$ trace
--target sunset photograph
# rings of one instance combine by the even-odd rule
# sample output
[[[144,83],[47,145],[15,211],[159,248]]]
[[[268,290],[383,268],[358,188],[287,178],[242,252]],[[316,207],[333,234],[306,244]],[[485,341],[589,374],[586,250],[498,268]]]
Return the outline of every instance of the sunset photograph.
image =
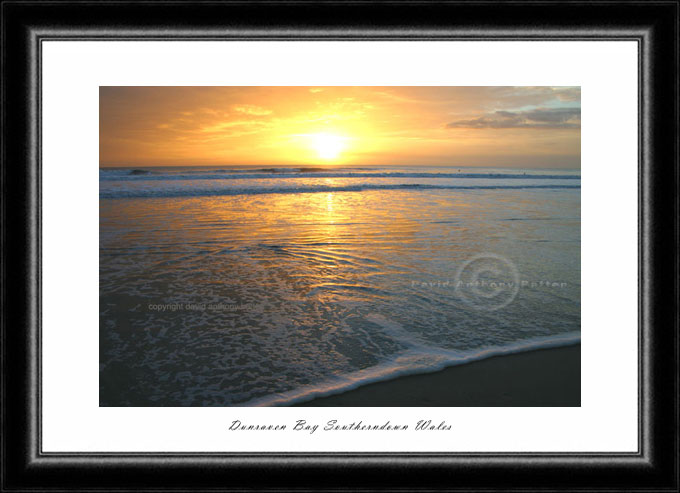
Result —
[[[99,86],[99,407],[214,407],[247,406],[380,407],[581,406],[581,87],[430,86]]]

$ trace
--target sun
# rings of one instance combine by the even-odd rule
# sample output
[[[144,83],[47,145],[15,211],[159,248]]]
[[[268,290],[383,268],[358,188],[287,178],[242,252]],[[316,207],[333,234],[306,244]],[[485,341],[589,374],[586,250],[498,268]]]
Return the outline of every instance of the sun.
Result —
[[[311,145],[317,153],[319,158],[326,160],[330,160],[338,158],[341,153],[345,148],[346,138],[341,136],[327,133],[310,134]]]

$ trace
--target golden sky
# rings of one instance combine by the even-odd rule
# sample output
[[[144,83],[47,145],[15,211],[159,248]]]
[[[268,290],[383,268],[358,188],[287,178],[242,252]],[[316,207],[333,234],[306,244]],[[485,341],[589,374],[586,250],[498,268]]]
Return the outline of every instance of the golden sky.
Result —
[[[437,165],[557,168],[580,168],[580,87],[263,87],[246,87],[100,87],[100,166],[245,165],[339,165]]]

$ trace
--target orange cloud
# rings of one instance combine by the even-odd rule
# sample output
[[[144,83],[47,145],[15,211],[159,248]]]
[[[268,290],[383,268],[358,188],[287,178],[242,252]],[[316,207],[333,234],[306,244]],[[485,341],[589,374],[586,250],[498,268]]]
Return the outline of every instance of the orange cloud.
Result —
[[[333,154],[333,162],[354,164],[467,165],[504,166],[578,167],[580,163],[580,89],[571,87],[253,87],[100,87],[100,166],[136,165],[309,164]],[[325,143],[343,142],[342,151],[331,153]],[[323,136],[312,143],[301,135]]]

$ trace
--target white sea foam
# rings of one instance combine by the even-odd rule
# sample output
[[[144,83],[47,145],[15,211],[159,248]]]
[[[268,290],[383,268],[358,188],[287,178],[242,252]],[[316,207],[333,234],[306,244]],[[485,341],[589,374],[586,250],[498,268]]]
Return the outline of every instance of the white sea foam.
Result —
[[[275,172],[215,172],[205,171],[189,173],[167,172],[162,172],[151,170],[111,170],[101,169],[100,174],[100,181],[145,181],[180,180],[184,181],[197,180],[252,180],[275,179],[279,180],[309,178],[351,178],[364,179],[387,178],[426,178],[443,179],[447,178],[468,179],[561,180],[580,180],[580,175],[565,174],[507,173],[477,173],[465,172],[461,173],[429,172],[369,172],[341,171],[293,172],[289,169]]]
[[[475,351],[456,351],[413,344],[413,348],[397,355],[393,358],[373,367],[329,379],[317,385],[311,385],[253,400],[239,405],[244,406],[272,406],[289,405],[345,392],[369,384],[389,380],[408,375],[436,372],[448,367],[470,363],[492,357],[542,349],[567,346],[580,343],[581,338],[580,331],[553,337],[534,338],[505,346],[494,346]]]
[[[576,189],[580,187],[580,175],[572,172],[552,172],[531,170],[527,172],[488,170],[484,172],[469,169],[455,171],[429,168],[425,170],[383,169],[376,168],[369,170],[345,169],[328,170],[323,168],[266,168],[255,170],[196,168],[140,169],[100,169],[100,199],[131,198],[170,198],[303,193],[318,193],[411,190],[560,189]]]
[[[221,187],[211,183],[204,186],[194,186],[190,188],[180,187],[162,186],[142,188],[124,188],[100,189],[100,199],[133,198],[168,198],[218,196],[281,194],[319,193],[356,192],[382,190],[386,191],[399,190],[504,190],[541,189],[580,189],[580,185],[555,183],[550,184],[492,185],[445,185],[412,183],[400,184],[377,184],[367,183],[354,185],[350,184],[335,186],[312,184],[298,184],[291,186],[259,186],[251,188],[236,186]]]

